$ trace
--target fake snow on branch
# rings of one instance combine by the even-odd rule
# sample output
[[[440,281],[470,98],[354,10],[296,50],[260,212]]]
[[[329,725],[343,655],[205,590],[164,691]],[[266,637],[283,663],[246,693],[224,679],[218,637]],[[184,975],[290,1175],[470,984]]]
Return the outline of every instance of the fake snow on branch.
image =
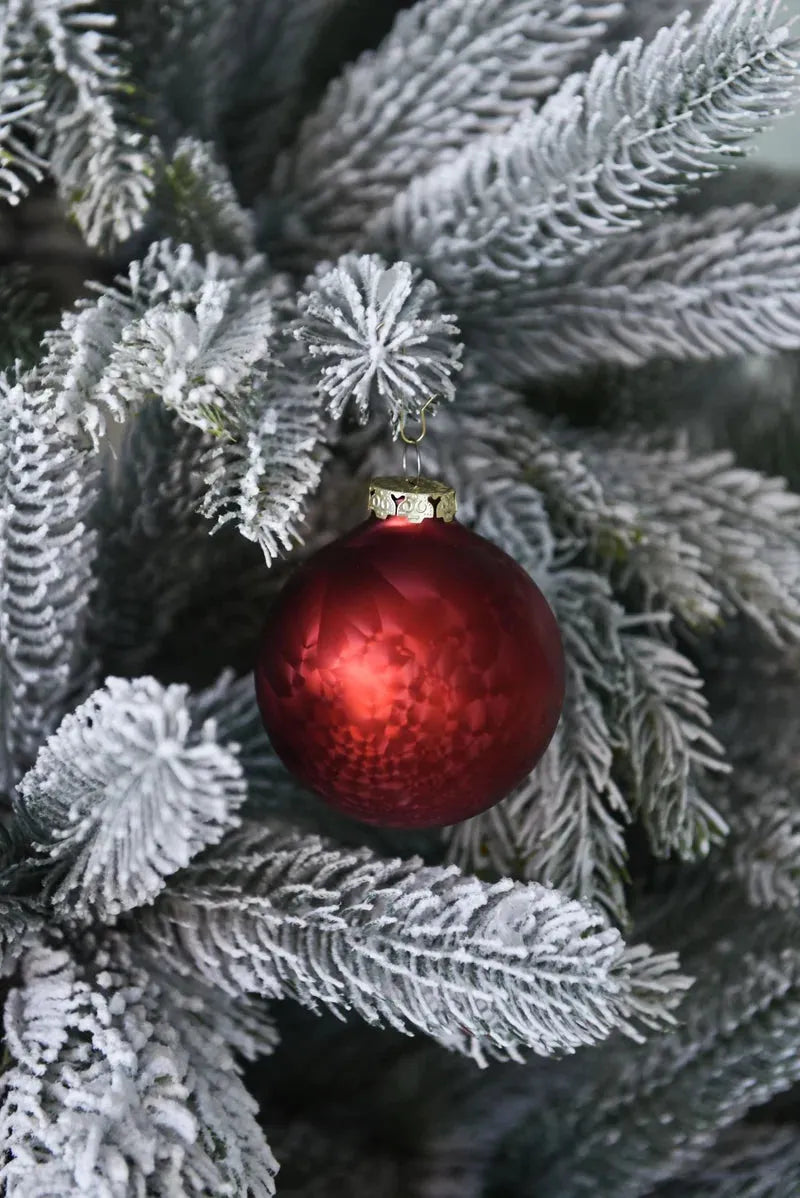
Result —
[[[741,613],[778,644],[796,641],[800,633],[800,501],[783,480],[737,466],[729,452],[693,454],[683,439],[630,435],[613,437],[602,431],[574,429],[519,411],[505,415],[502,429],[479,417],[475,433],[541,493],[553,530],[575,551],[586,550],[593,567],[607,573],[616,589],[624,593],[630,584],[641,588],[645,612],[668,609],[694,629],[705,629]],[[493,386],[468,382],[461,398],[474,411],[502,410],[503,392]],[[461,437],[465,437],[469,421],[460,421]]]
[[[800,697],[795,663],[779,652],[771,659],[760,653],[758,660],[722,658],[716,674],[717,685],[735,693],[735,703],[728,701],[722,728],[723,739],[730,745],[734,770],[729,787],[725,787],[719,797],[732,831],[727,855],[717,864],[723,873],[737,878],[752,905],[795,912],[800,904],[800,766],[798,762],[796,714]],[[743,667],[752,681],[752,689],[744,693],[740,680]]]
[[[189,869],[139,924],[159,958],[166,956],[235,995],[254,992],[273,997],[287,995],[315,1008],[325,1006],[340,1014],[351,1008],[369,1022],[422,1031],[483,1063],[489,1057],[520,1059],[526,1047],[546,1056],[600,1040],[617,1027],[636,1037],[635,1022],[655,1028],[671,1021],[671,1012],[687,984],[673,955],[653,956],[645,945],[627,949],[617,931],[607,926],[599,914],[545,887],[502,881],[491,886],[461,875],[454,868],[424,867],[419,860],[384,862],[365,850],[338,850],[315,837],[305,838],[279,827],[246,825],[211,857]]]
[[[129,45],[133,70],[159,126],[167,129],[170,144],[179,134],[190,134],[222,149],[242,191],[251,200],[263,192],[278,151],[290,138],[315,87],[310,62],[333,17],[347,10],[350,0],[226,0],[162,3],[157,0],[142,0],[135,4],[116,4],[121,31]]]
[[[799,81],[787,30],[771,28],[775,0],[717,0],[695,28],[686,13],[645,47],[638,39],[624,44],[614,55],[600,54],[587,75],[572,75],[536,115],[522,117],[502,136],[481,138],[455,159],[414,180],[366,234],[367,245],[386,246],[425,271],[466,311],[472,305],[486,306],[524,277],[566,267],[595,250],[610,237],[640,226],[646,214],[667,207],[689,183],[718,171],[745,142],[789,106]]]
[[[640,543],[631,547],[622,572],[630,578],[638,577],[654,602],[663,601],[695,626],[704,624],[690,598],[684,607],[678,587],[674,591],[668,557],[685,556],[700,584],[693,587],[697,595],[703,594],[703,579],[710,587],[719,620],[741,613],[777,643],[796,642],[800,636],[800,498],[788,490],[785,480],[766,476],[738,466],[730,452],[692,455],[683,441],[667,449],[645,441],[613,441],[601,433],[581,439],[585,460],[603,481],[607,494],[620,504],[631,504],[637,513]]]
[[[800,1139],[795,1126],[775,1123],[743,1123],[726,1130],[693,1170],[654,1191],[654,1198],[686,1198],[687,1193],[696,1198],[780,1198],[791,1193],[800,1174]]]
[[[557,886],[574,897],[596,901],[616,919],[625,921],[626,825],[639,814],[655,853],[665,856],[675,849],[684,859],[705,853],[725,830],[725,823],[702,797],[712,772],[724,769],[721,747],[709,733],[709,717],[698,674],[688,660],[664,642],[665,616],[632,619],[614,598],[609,582],[595,572],[571,565],[576,550],[569,540],[553,535],[540,493],[514,474],[520,472],[511,458],[488,447],[481,454],[480,421],[461,421],[466,451],[452,454],[456,477],[483,483],[476,505],[476,529],[512,554],[543,588],[559,620],[567,663],[568,685],[562,720],[543,760],[517,792],[494,809],[445,831],[450,858],[465,868],[492,868]],[[482,466],[500,477],[480,480]]]
[[[639,0],[630,1],[625,5],[620,19],[611,24],[608,35],[604,40],[604,44],[613,45],[638,37],[648,42],[662,27],[672,23],[683,12],[689,12],[695,18],[703,13],[709,6],[709,0],[655,0],[643,3]]]
[[[549,1128],[526,1152],[526,1176],[536,1177],[535,1198],[577,1198],[596,1194],[599,1181],[614,1198],[639,1198],[652,1192],[657,1183],[686,1171],[715,1141],[720,1131],[795,1083],[800,1077],[796,1032],[800,1009],[800,966],[795,929],[775,927],[765,942],[763,925],[750,921],[743,937],[705,948],[705,976],[690,993],[682,1010],[682,1024],[677,1029],[627,1053],[609,1048],[593,1080],[576,1082],[566,1103],[554,1103],[547,1117]],[[742,941],[750,939],[751,951],[742,952]],[[532,1186],[520,1192],[533,1195]]]
[[[243,536],[259,545],[268,563],[302,539],[299,533],[307,497],[315,491],[321,476],[325,453],[322,443],[324,420],[321,406],[304,371],[288,360],[256,399],[236,434],[229,442],[221,438],[211,446],[202,463],[207,472],[208,491],[199,509],[203,515],[215,520],[215,529],[233,521]]]
[[[7,977],[15,973],[20,958],[25,951],[37,942],[38,935],[45,925],[46,917],[44,909],[35,900],[0,895],[0,977]]]
[[[128,343],[144,336],[141,321],[177,320],[186,315],[192,335],[183,351],[185,361],[196,351],[198,322],[191,320],[205,294],[206,304],[199,317],[204,333],[211,325],[215,314],[218,325],[254,275],[260,276],[264,267],[260,259],[251,262],[249,269],[233,258],[211,253],[205,261],[198,260],[189,245],[174,246],[169,240],[152,243],[142,260],[134,261],[113,286],[101,288],[96,298],[81,300],[63,313],[60,327],[45,334],[44,353],[36,371],[35,383],[53,390],[56,417],[65,433],[75,437],[83,435],[97,448],[110,420],[121,422],[152,394],[145,384],[138,395],[134,390],[135,372],[124,369],[131,352]],[[226,289],[227,306],[218,302],[215,313],[208,298],[215,286]],[[172,388],[178,405],[189,380],[179,387],[173,366]],[[267,346],[259,330],[258,353],[250,357],[257,362]],[[125,386],[125,393],[119,396],[107,377],[108,370],[112,378]],[[162,375],[167,373],[166,359],[161,365]],[[167,341],[164,348],[165,358],[170,348]]]
[[[118,1194],[151,1194],[158,1198],[248,1195],[272,1198],[277,1166],[256,1120],[256,1104],[241,1083],[237,1062],[216,1029],[234,1030],[234,1019],[220,1010],[201,986],[191,996],[173,988],[162,975],[155,979],[133,961],[122,940],[112,937],[107,946],[86,945],[83,964],[64,950],[37,948],[25,955],[20,985],[9,993],[4,1012],[10,1063],[4,1075],[4,1100],[0,1115],[1,1177],[10,1198],[29,1198],[47,1193],[64,1198]],[[236,1029],[235,1046],[251,1056],[270,1047],[271,1039],[247,1016]]]
[[[220,525],[234,520],[245,537],[259,544],[268,561],[296,541],[306,498],[319,482],[322,466],[321,442],[324,414],[292,343],[275,364],[270,346],[277,330],[273,287],[282,293],[282,283],[269,278],[264,260],[256,255],[244,262],[212,252],[201,262],[189,247],[165,241],[152,245],[143,259],[130,265],[128,275],[90,301],[82,301],[62,317],[61,327],[46,336],[46,352],[37,372],[37,385],[50,387],[56,397],[56,410],[64,432],[98,445],[110,419],[124,422],[156,396],[182,419],[207,435],[198,445],[197,469],[205,477],[206,491],[197,508]]]
[[[211,268],[189,303],[181,304],[168,294],[161,303],[151,303],[143,313],[124,327],[118,342],[112,349],[97,388],[97,399],[110,409],[121,404],[130,412],[136,412],[147,395],[157,395],[185,421],[217,436],[233,436],[245,405],[244,395],[263,387],[267,377],[270,356],[268,349],[274,326],[272,298],[268,287],[259,286],[254,277],[263,265],[257,258],[237,272],[229,260]]]
[[[88,604],[92,590],[92,569],[96,539],[88,523],[97,488],[97,476],[88,455],[74,448],[55,426],[49,409],[53,396],[47,389],[33,397],[27,379],[16,381],[0,374],[0,728],[0,788],[9,796],[23,771],[30,765],[42,740],[55,729],[65,711],[87,685],[91,669],[84,636]]]
[[[574,372],[601,362],[615,362],[632,369],[660,356],[678,359],[702,359],[800,348],[800,208],[780,214],[750,204],[728,209],[715,209],[699,217],[685,216],[661,220],[651,228],[613,239],[606,248],[561,273],[554,281],[540,287],[531,277],[509,286],[503,297],[465,320],[465,338],[489,358],[493,376],[515,385],[535,378]]]
[[[347,255],[331,269],[322,266],[307,282],[298,304],[300,315],[294,335],[306,345],[311,356],[321,360],[320,385],[333,415],[339,417],[352,397],[360,422],[365,423],[374,404],[380,401],[389,411],[394,429],[400,426],[405,415],[416,416],[433,395],[450,402],[456,393],[452,376],[460,369],[462,349],[454,316],[440,312],[436,286],[402,261],[389,266],[378,256]]]
[[[133,91],[120,53],[124,48],[113,34],[114,18],[91,10],[85,0],[8,0],[0,17],[0,50],[8,59],[0,65],[0,141],[10,153],[0,177],[0,193],[14,202],[27,191],[28,179],[39,179],[48,167],[64,202],[90,245],[125,239],[141,226],[153,189],[155,143],[138,130],[134,114],[126,109]],[[19,91],[15,104],[10,104],[22,65],[27,86]]]
[[[159,210],[160,226],[180,243],[189,243],[198,255],[212,252],[235,255],[245,261],[255,256],[255,221],[252,213],[241,206],[227,167],[218,159],[214,146],[194,138],[186,137],[179,140],[164,168],[160,187],[156,194],[155,203]]]
[[[552,537],[545,542],[530,515],[542,501],[536,489],[521,482],[508,482],[505,502],[495,503],[497,492],[481,506],[477,526],[503,547],[514,550],[516,558],[546,589],[560,622],[573,691],[559,741],[570,741],[560,779],[532,776],[527,786],[539,797],[530,814],[534,823],[524,855],[543,871],[529,875],[563,885],[560,870],[554,875],[543,864],[563,854],[562,868],[585,869],[595,858],[579,841],[594,822],[577,799],[582,785],[594,792],[594,819],[602,818],[597,832],[610,833],[608,815],[625,824],[630,818],[626,799],[640,816],[655,853],[667,857],[674,848],[686,859],[705,852],[726,826],[699,797],[711,773],[723,771],[722,748],[709,731],[710,717],[698,673],[689,660],[663,640],[670,619],[663,612],[631,618],[614,599],[608,582],[594,572],[567,565],[575,548]],[[551,810],[550,827],[537,823],[560,793],[558,818]],[[616,868],[619,885],[619,863],[615,853],[606,865],[607,886]],[[591,891],[569,887],[570,893],[591,898]]]
[[[187,706],[187,688],[175,685],[165,689],[150,677],[131,681],[113,678],[65,720],[43,748],[20,786],[19,815],[37,850],[55,864],[58,881],[51,898],[59,910],[82,918],[95,913],[106,919],[153,899],[169,875],[186,865],[201,848],[217,842],[237,820],[236,811],[245,798],[245,785],[233,746],[223,747],[216,742],[213,720],[196,727]]]
[[[10,204],[17,205],[27,192],[30,184],[41,180],[46,162],[30,147],[45,104],[40,88],[22,73],[9,38],[8,11],[0,15],[0,198]]]
[[[367,221],[390,204],[396,192],[433,166],[448,160],[480,135],[503,133],[521,112],[533,109],[552,91],[621,12],[622,4],[588,0],[578,5],[549,0],[422,0],[398,15],[393,28],[378,48],[365,54],[330,85],[320,107],[302,124],[297,141],[280,159],[272,185],[277,203],[290,211],[289,223],[304,232],[294,258],[342,251],[357,240]]]

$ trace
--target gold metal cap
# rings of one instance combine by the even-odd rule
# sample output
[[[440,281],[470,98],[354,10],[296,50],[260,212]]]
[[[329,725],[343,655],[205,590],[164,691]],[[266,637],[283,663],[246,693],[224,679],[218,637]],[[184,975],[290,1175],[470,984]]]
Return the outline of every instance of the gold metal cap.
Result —
[[[457,507],[455,489],[443,482],[423,477],[406,478],[395,476],[373,478],[370,482],[368,506],[370,512],[382,519],[392,516],[401,516],[413,523],[419,523],[426,519],[434,518],[449,522],[454,519]]]

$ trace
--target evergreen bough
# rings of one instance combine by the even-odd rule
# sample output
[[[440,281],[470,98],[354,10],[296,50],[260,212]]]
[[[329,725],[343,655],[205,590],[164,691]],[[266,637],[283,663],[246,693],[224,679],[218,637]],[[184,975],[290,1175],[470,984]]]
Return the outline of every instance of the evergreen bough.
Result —
[[[717,180],[800,92],[800,53],[773,0],[646,4],[631,0],[418,0],[363,33],[347,0],[203,0],[97,6],[85,0],[9,0],[0,15],[0,198],[12,205],[48,185],[97,255],[98,277],[55,319],[23,267],[0,280],[9,311],[0,382],[0,961],[4,999],[0,1177],[8,1197],[271,1196],[284,1145],[291,1194],[509,1198],[787,1196],[798,1169],[797,1136],[756,1109],[800,1081],[800,839],[794,735],[800,636],[800,511],[797,424],[768,403],[769,378],[789,379],[800,341],[800,207]],[[264,603],[299,557],[356,518],[347,498],[359,481],[397,461],[396,431],[436,394],[427,464],[459,487],[462,518],[514,556],[544,590],[562,626],[569,684],[562,722],[541,766],[497,808],[440,834],[367,831],[324,810],[284,773],[262,732],[247,671]],[[376,1042],[321,1017],[315,1033],[271,1004],[281,999],[384,1029]],[[728,381],[744,372],[761,424],[752,454],[736,432],[742,397]],[[281,1103],[279,1077],[303,1066],[303,1106]],[[674,398],[709,378],[691,416]],[[788,484],[758,458],[787,461]]]

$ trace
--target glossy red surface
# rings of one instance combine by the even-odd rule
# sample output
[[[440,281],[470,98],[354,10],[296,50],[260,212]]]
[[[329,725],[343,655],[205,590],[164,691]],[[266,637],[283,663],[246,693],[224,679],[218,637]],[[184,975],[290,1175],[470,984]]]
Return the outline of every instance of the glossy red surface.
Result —
[[[277,753],[296,776],[340,811],[365,822],[402,827],[453,824],[493,805],[521,781],[542,755],[557,725],[563,699],[564,671],[560,634],[552,612],[533,581],[508,555],[460,524],[429,519],[415,525],[401,517],[370,519],[314,556],[298,570],[278,597],[265,633],[256,670],[257,693],[264,723]]]

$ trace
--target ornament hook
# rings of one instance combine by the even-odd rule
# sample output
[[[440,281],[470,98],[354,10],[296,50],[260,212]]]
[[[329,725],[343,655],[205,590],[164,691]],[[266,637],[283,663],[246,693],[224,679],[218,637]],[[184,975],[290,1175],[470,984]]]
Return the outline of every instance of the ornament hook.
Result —
[[[420,410],[419,417],[421,428],[420,432],[416,438],[410,438],[405,432],[406,412],[403,412],[399,427],[399,435],[404,444],[402,463],[404,476],[408,478],[407,459],[408,446],[413,446],[416,454],[416,476],[419,477],[421,473],[421,459],[419,446],[426,434],[427,430],[426,412],[439,396],[435,393],[426,402]]]

